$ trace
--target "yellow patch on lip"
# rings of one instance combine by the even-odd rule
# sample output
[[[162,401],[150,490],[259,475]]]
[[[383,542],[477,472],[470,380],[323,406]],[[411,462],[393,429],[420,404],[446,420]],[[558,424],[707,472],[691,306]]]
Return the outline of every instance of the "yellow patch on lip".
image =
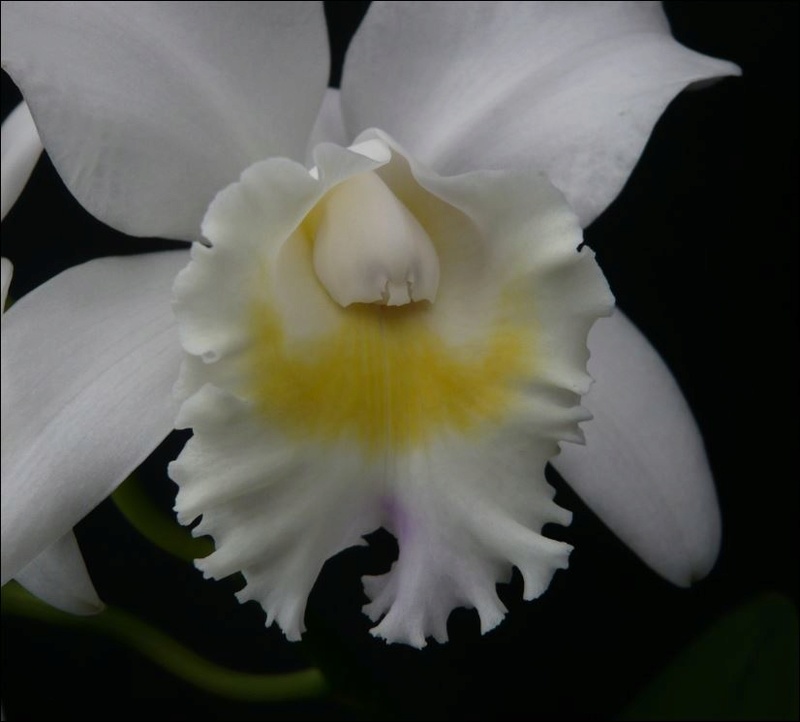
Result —
[[[331,442],[350,437],[369,455],[405,450],[427,443],[444,431],[467,433],[486,422],[498,422],[509,412],[520,392],[519,383],[531,378],[535,365],[534,333],[504,319],[496,322],[483,339],[458,348],[449,347],[434,332],[428,319],[434,308],[426,302],[397,307],[357,304],[344,309],[337,329],[312,341],[288,344],[278,314],[264,302],[253,305],[250,322],[253,342],[245,354],[246,389],[261,413],[290,436]]]

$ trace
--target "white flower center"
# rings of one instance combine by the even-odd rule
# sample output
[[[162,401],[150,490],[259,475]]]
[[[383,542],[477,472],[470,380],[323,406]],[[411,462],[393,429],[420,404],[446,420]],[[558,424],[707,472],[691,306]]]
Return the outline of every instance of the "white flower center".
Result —
[[[320,203],[318,224],[314,242],[313,263],[317,276],[332,298],[343,308],[355,303],[374,303],[398,307],[416,301],[434,301],[439,283],[439,260],[431,239],[415,217],[374,172],[366,172],[352,177],[333,188]]]

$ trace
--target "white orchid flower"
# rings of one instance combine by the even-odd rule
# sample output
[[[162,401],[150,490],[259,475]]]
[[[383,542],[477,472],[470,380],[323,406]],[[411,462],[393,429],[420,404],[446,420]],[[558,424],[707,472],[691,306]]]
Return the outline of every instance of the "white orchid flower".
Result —
[[[323,12],[318,3],[7,3],[3,4],[3,64],[23,92],[53,162],[77,199],[98,218],[127,234],[199,241],[190,251],[102,259],[68,270],[17,302],[4,321],[4,404],[20,422],[3,430],[3,581],[15,576],[114,489],[172,429],[177,407],[170,392],[177,379],[178,423],[195,434],[170,470],[180,489],[176,503],[179,519],[214,537],[217,551],[197,564],[210,577],[242,572],[247,582],[239,598],[257,600],[291,640],[301,636],[307,596],[325,560],[382,525],[398,537],[399,559],[384,576],[364,580],[376,636],[417,646],[446,637],[446,617],[457,606],[476,607],[485,633],[505,614],[494,588],[519,567],[528,600],[544,592],[555,569],[566,567],[570,546],[541,535],[545,522],[569,523],[570,514],[555,504],[543,470],[550,459],[587,503],[655,570],[679,585],[705,575],[716,560],[721,529],[715,493],[699,432],[673,379],[650,345],[618,311],[606,319],[613,300],[580,232],[618,195],[666,104],[686,85],[738,72],[736,66],[689,51],[674,40],[657,3],[373,3],[348,52],[340,92],[326,89],[329,62]]]

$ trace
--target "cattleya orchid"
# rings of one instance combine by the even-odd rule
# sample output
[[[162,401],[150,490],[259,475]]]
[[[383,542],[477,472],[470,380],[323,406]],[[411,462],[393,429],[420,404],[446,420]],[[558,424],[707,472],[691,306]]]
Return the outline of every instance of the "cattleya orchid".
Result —
[[[570,546],[542,535],[545,523],[570,523],[543,474],[548,461],[644,561],[674,583],[686,584],[708,572],[716,557],[720,536],[716,498],[700,436],[677,386],[652,348],[619,311],[581,232],[622,188],[662,110],[686,85],[739,72],[734,65],[697,54],[675,42],[658,3],[373,3],[347,53],[341,91],[327,89],[328,55],[323,12],[318,3],[8,3],[3,4],[3,65],[21,88],[51,159],[76,198],[99,219],[128,234],[194,241],[191,250],[102,259],[68,270],[20,300],[4,318],[3,369],[3,433],[3,582],[16,576],[47,598],[52,545],[69,543],[71,527],[111,491],[177,424],[195,433],[169,471],[178,485],[177,518],[214,538],[216,551],[196,564],[210,578],[243,572],[242,600],[257,600],[291,640],[301,636],[306,600],[325,560],[382,526],[397,537],[400,556],[386,574],[363,580],[376,636],[421,647],[428,637],[446,640],[448,614],[457,607],[477,608],[484,633],[500,622],[505,611],[494,588],[519,568],[527,600],[542,594],[556,569],[566,567]],[[78,556],[67,567],[75,586],[90,585]]]

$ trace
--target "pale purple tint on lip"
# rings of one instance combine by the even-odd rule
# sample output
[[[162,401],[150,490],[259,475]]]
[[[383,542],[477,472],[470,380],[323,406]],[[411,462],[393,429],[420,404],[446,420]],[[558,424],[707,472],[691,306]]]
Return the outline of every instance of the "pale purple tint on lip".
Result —
[[[380,506],[383,516],[387,521],[386,527],[397,537],[398,541],[402,540],[407,541],[410,539],[410,533],[412,525],[411,516],[400,502],[394,496],[388,495],[381,499]]]

